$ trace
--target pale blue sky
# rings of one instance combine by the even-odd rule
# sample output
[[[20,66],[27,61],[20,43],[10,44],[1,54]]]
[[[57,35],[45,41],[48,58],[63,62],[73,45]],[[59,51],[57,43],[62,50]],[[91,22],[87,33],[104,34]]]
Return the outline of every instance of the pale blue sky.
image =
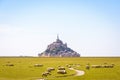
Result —
[[[69,47],[81,54],[81,56],[120,56],[120,0],[0,0],[0,56],[17,56],[22,55],[29,56],[37,56],[37,54],[42,52],[46,49],[47,45],[51,43],[56,40],[57,33],[58,35],[59,33],[61,39],[64,43],[67,42]]]

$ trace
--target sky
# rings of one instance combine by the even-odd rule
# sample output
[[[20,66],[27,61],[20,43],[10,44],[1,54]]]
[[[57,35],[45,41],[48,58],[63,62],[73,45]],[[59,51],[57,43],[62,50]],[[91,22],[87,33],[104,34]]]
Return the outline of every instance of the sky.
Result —
[[[68,47],[72,48],[75,51],[81,54],[81,56],[120,56],[120,0],[0,0],[0,56],[36,56],[47,48],[47,45],[51,44],[52,42],[56,41],[57,35],[58,33],[60,38],[63,42],[68,44]]]

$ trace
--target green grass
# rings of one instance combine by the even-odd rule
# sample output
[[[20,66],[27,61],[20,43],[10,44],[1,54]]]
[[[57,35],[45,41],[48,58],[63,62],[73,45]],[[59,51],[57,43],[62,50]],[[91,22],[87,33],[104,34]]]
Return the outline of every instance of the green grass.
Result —
[[[119,78],[120,72],[120,60],[119,56],[118,58],[87,58],[82,57],[80,58],[31,58],[14,58],[16,57],[9,58],[1,57],[0,60],[0,80],[35,80],[41,78],[42,78],[41,75],[44,71],[45,72],[48,67],[54,67],[56,70],[51,72],[52,75],[48,76],[47,79],[48,80],[120,80],[120,76]],[[85,71],[85,75],[81,76],[69,76],[71,75],[75,73],[75,72],[70,70],[67,68],[66,68],[67,72],[67,74],[57,74],[57,69],[58,66],[62,66],[66,67],[66,65],[67,64],[80,64],[80,67],[75,67],[76,69],[83,70]],[[115,64],[114,68],[90,68],[90,70],[86,70],[85,65],[89,63],[91,65],[98,65],[106,63],[109,64]],[[34,64],[43,64],[43,67],[34,67]],[[11,63],[15,65],[13,66],[7,66],[5,65],[9,63]],[[57,77],[58,76],[60,77]]]

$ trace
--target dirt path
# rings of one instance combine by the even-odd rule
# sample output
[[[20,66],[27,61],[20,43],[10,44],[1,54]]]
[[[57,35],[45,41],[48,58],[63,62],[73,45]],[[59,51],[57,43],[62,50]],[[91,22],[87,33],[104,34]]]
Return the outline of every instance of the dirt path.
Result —
[[[77,71],[76,72],[75,76],[81,76],[85,74],[85,72],[81,70],[77,70],[73,68],[68,68],[71,70]]]

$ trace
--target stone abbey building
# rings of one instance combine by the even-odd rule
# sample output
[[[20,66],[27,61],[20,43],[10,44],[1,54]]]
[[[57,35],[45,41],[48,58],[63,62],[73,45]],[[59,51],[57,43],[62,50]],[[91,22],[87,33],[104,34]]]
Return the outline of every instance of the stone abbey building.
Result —
[[[47,46],[47,49],[43,52],[40,54],[37,55],[40,57],[80,57],[80,54],[76,52],[67,46],[67,43],[64,44],[59,38],[59,37],[58,35],[56,41]]]

